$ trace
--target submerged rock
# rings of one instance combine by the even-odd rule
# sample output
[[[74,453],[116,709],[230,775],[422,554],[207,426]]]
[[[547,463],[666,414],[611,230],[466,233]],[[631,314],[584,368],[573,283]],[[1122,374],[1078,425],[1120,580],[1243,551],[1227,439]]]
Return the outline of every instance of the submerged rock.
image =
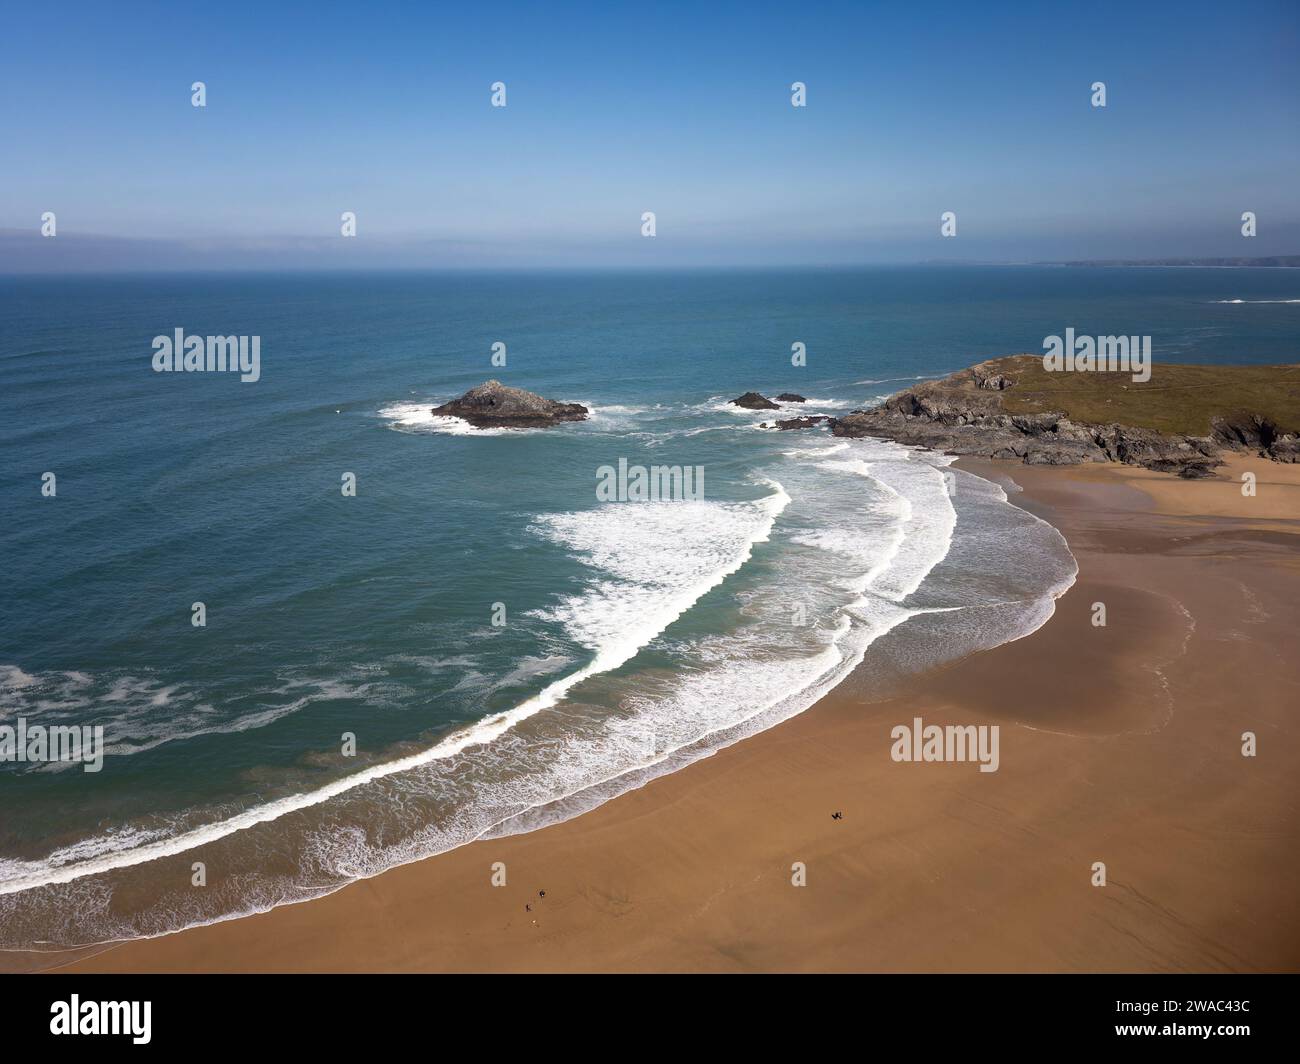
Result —
[[[759,393],[750,391],[730,401],[732,405],[737,405],[743,408],[755,410],[770,409],[779,409],[778,404],[766,398]]]
[[[834,419],[826,415],[811,415],[762,423],[759,427],[782,430],[796,430],[815,426],[824,423],[831,423]]]
[[[590,411],[582,404],[557,402],[525,390],[504,385],[494,379],[467,391],[462,397],[432,409],[433,415],[459,417],[477,428],[507,427],[514,428],[546,427],[563,422],[586,420]]]
[[[793,393],[786,392],[775,397],[778,402],[786,402],[803,403],[807,401],[806,397]]]

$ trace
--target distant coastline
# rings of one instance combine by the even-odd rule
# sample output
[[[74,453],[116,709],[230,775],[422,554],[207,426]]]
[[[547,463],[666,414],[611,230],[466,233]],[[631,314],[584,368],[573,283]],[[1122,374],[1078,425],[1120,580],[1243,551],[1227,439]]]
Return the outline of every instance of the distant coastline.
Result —
[[[1214,269],[1241,268],[1300,269],[1300,255],[1272,255],[1255,257],[1210,256],[1200,257],[1175,257],[1144,259],[1111,259],[1033,260],[1018,261],[998,260],[929,259],[921,260],[913,265],[936,267],[1093,267]]]
[[[1257,257],[1212,257],[1166,258],[1135,260],[1107,259],[1097,260],[1069,260],[1058,262],[1048,261],[1036,263],[1034,265],[1058,265],[1076,267],[1082,266],[1105,267],[1112,266],[1145,267],[1232,268],[1300,268],[1300,255],[1276,255]]]

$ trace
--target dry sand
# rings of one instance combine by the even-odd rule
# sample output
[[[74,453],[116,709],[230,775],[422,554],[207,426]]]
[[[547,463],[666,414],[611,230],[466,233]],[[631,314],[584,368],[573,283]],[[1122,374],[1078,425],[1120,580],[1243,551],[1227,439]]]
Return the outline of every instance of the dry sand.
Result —
[[[485,841],[353,885],[325,899],[159,939],[128,943],[63,966],[76,971],[1255,971],[1300,970],[1300,469],[1259,461],[1233,464],[1216,482],[1196,483],[1111,465],[1061,471],[1000,463],[965,463],[982,474],[1013,479],[1025,489],[1014,498],[1065,533],[1080,563],[1080,579],[1034,635],[917,679],[898,698],[870,703],[851,693],[852,680],[807,713],[583,816],[529,835]],[[890,728],[921,716],[927,723],[1001,725],[1001,768],[982,774],[974,764],[895,763],[890,759]],[[1241,496],[1238,464],[1259,474],[1258,495]],[[489,883],[492,862],[506,862],[509,885]],[[1242,732],[1258,736],[1258,757],[1242,757]],[[807,887],[791,885],[791,864],[803,861]],[[1092,886],[1093,862],[1105,862],[1108,884]],[[1092,625],[1093,602],[1107,607],[1104,628]]]

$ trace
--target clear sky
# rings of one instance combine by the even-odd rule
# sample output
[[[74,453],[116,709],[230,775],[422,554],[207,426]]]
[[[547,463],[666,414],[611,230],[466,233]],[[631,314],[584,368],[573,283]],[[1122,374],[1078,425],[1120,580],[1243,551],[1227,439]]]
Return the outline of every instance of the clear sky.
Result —
[[[10,3],[0,11],[0,268],[375,266],[782,265],[947,259],[996,260],[1300,253],[1300,3],[740,3],[357,3]],[[358,214],[357,238],[338,235],[343,210]],[[939,237],[941,211],[957,213],[957,237]],[[42,212],[57,213],[57,238],[39,238]],[[1243,210],[1257,212],[1259,236],[1239,235]],[[807,83],[807,108],[790,106],[791,82]],[[640,236],[642,211],[657,213],[657,237]],[[207,108],[190,106],[193,81],[207,83]],[[1092,82],[1106,82],[1107,108],[1090,106]],[[490,85],[505,82],[508,106],[491,107]]]

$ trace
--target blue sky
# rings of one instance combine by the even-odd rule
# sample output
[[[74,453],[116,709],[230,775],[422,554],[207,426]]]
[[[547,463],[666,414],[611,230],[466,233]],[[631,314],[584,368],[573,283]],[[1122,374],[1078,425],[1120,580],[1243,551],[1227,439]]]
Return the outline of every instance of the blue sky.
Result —
[[[996,260],[1300,253],[1300,4],[1221,4],[521,4],[7,4],[0,19],[0,269],[177,266],[379,266],[784,265],[941,259]],[[57,212],[58,238],[39,239],[41,212]],[[339,237],[341,211],[358,213],[357,239]],[[1258,213],[1259,237],[1240,237],[1241,211]],[[957,212],[958,237],[939,237],[939,214]],[[506,82],[508,107],[491,108],[489,85]],[[807,83],[808,107],[790,107],[790,84]],[[1090,107],[1090,84],[1106,82],[1108,107]],[[192,81],[207,83],[208,107],[190,106]],[[644,210],[657,213],[657,237],[639,236]]]

